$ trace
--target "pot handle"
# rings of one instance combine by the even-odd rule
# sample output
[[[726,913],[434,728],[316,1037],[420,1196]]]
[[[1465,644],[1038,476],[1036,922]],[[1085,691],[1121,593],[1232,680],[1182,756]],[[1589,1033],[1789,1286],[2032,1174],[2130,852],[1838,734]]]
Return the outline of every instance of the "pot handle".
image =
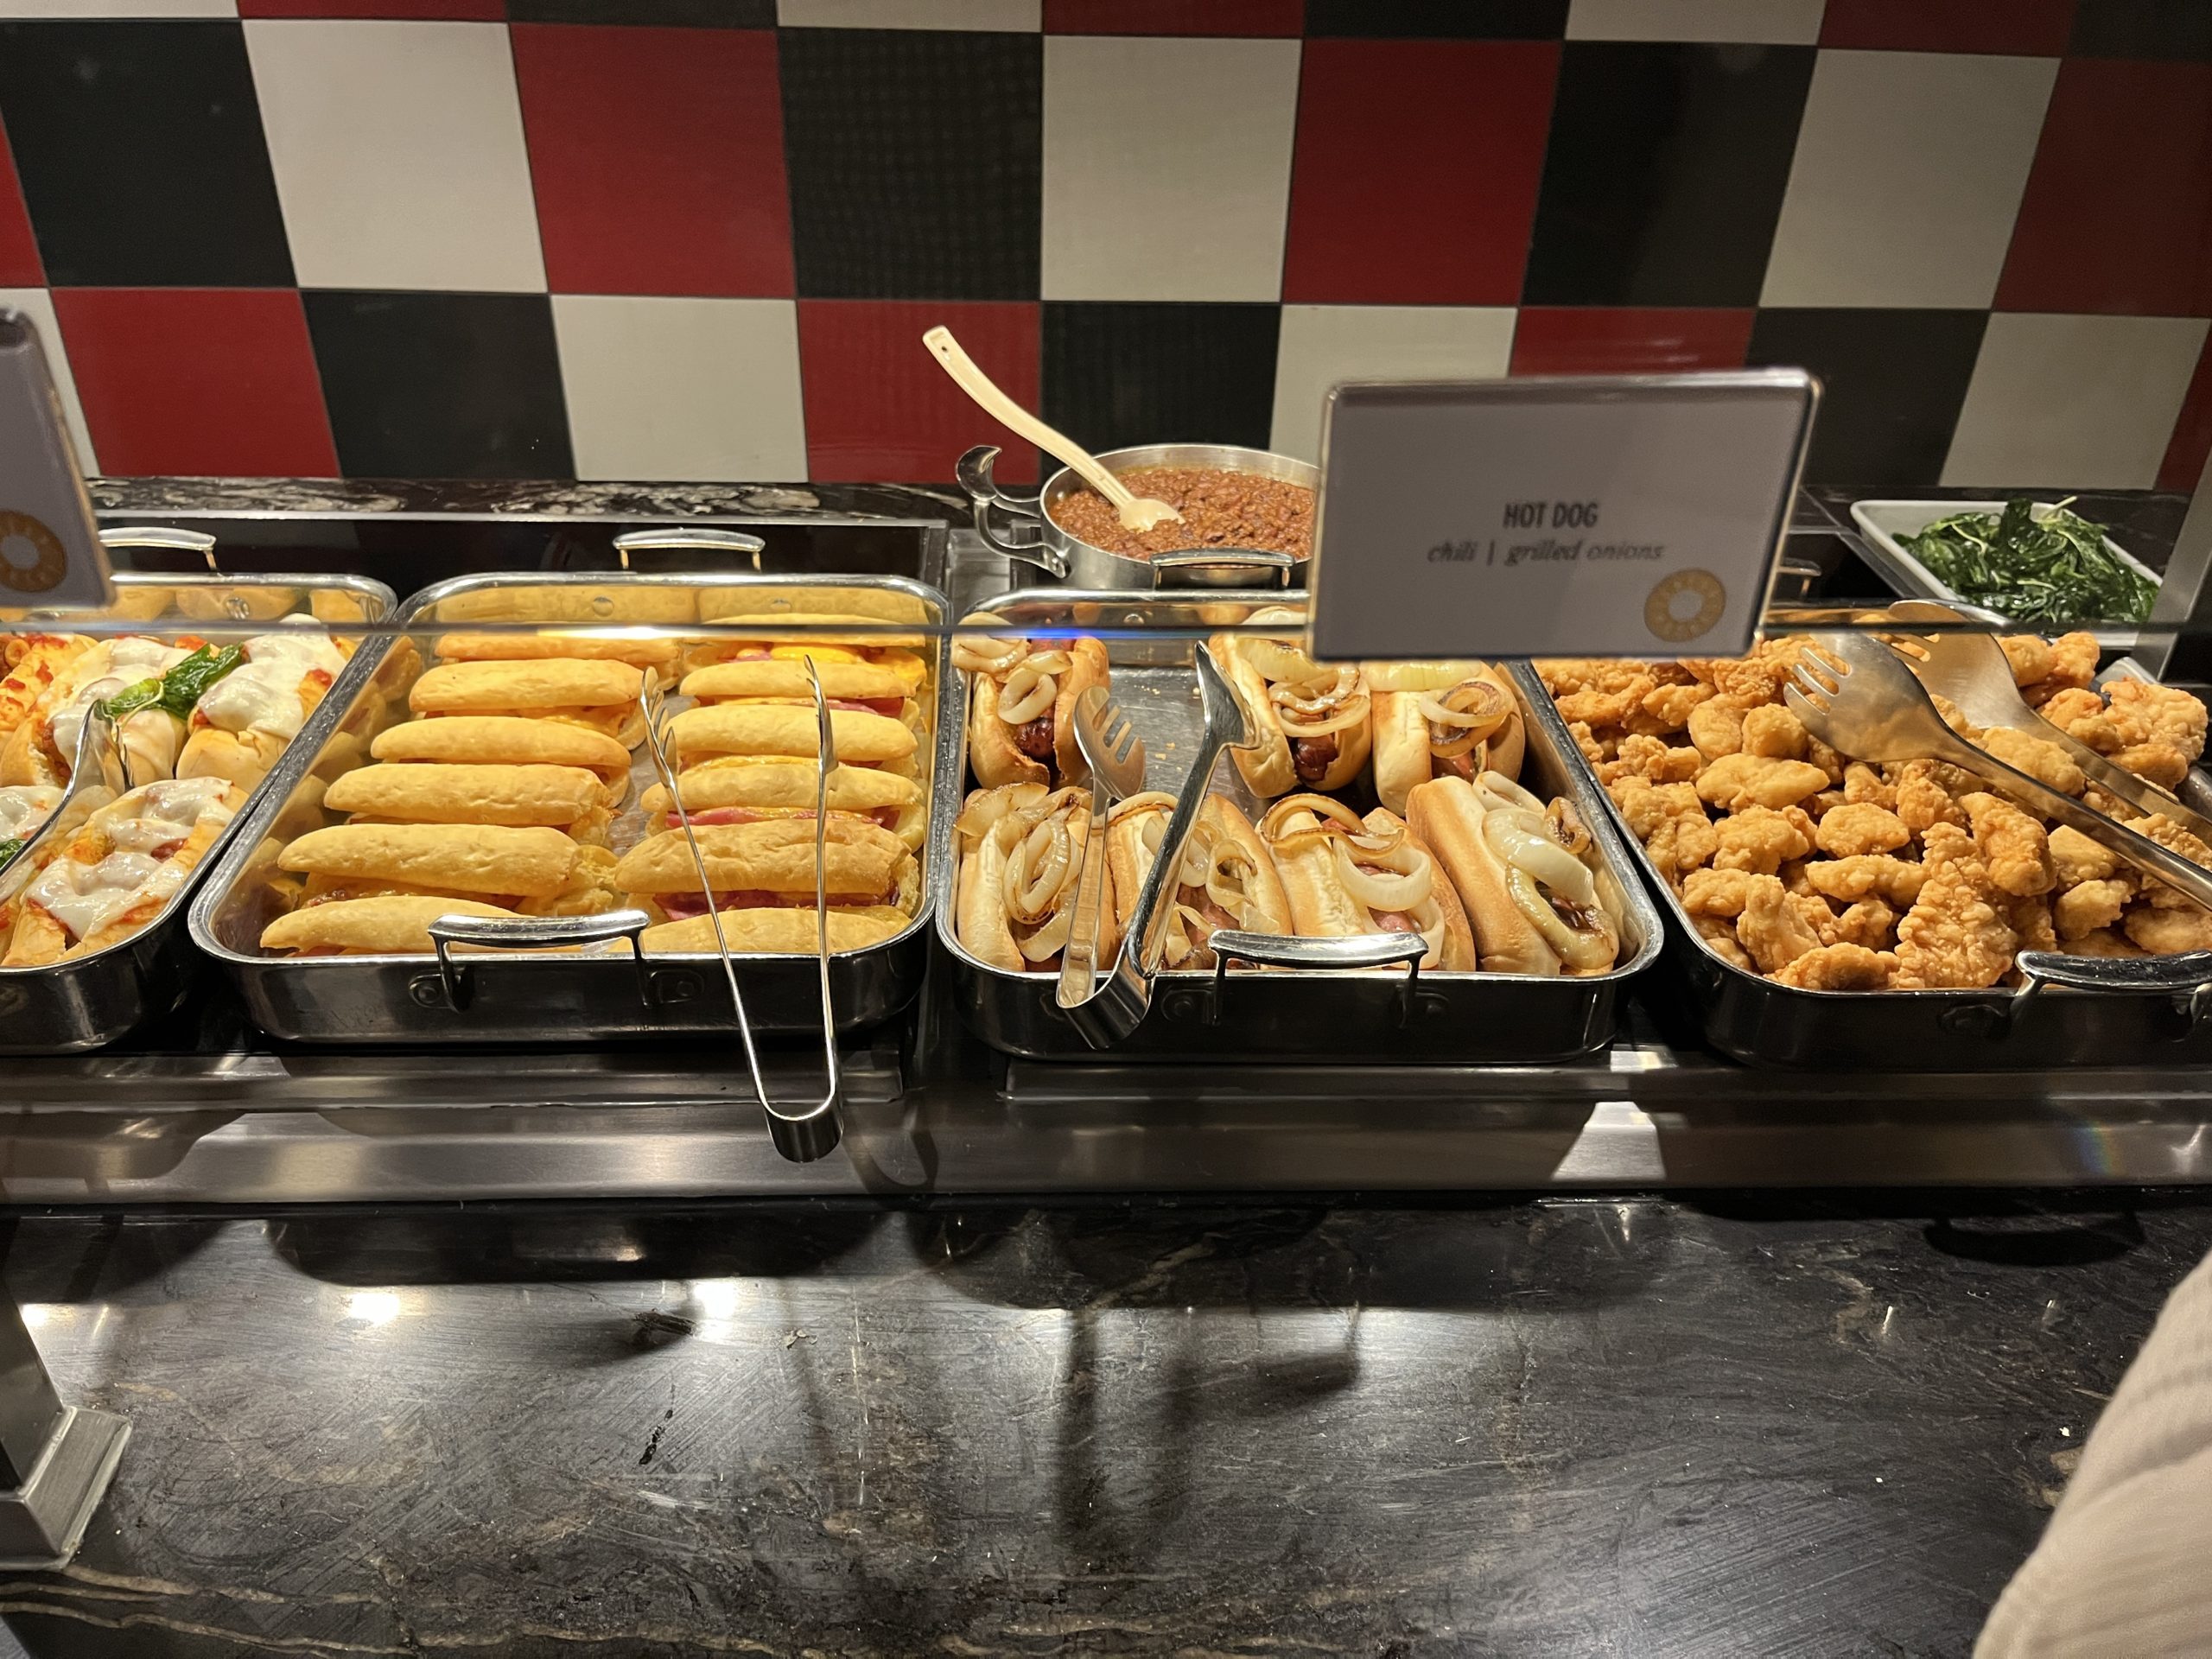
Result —
[[[2026,982],[2012,1001],[2012,1023],[2017,1023],[2023,1009],[2046,987],[2052,986],[2098,994],[2166,995],[2188,1016],[2190,1030],[2212,1013],[2212,951],[2198,951],[2140,958],[2080,957],[2054,952],[2023,951],[2016,963]]]
[[[1040,509],[1033,502],[1006,497],[996,487],[992,471],[1001,449],[997,446],[979,445],[963,454],[956,468],[957,481],[971,499],[973,525],[978,535],[996,552],[1011,559],[1039,566],[1055,578],[1065,579],[1069,572],[1065,556],[1047,543]],[[994,518],[994,511],[1005,515],[1003,522]]]
[[[511,919],[453,914],[433,918],[426,929],[433,943],[448,1006],[457,1012],[466,1012],[473,998],[474,986],[467,963],[454,962],[448,948],[457,943],[486,949],[542,949],[603,943],[626,937],[638,969],[641,998],[649,1010],[654,1004],[642,945],[642,935],[652,918],[639,909],[620,909],[595,915]]]
[[[1217,548],[1185,550],[1155,555],[1149,562],[1154,572],[1154,588],[1192,586],[1196,583],[1170,582],[1170,575],[1198,569],[1229,569],[1254,572],[1255,580],[1237,586],[1276,586],[1287,588],[1293,586],[1293,575],[1297,562],[1289,553],[1256,550]]]

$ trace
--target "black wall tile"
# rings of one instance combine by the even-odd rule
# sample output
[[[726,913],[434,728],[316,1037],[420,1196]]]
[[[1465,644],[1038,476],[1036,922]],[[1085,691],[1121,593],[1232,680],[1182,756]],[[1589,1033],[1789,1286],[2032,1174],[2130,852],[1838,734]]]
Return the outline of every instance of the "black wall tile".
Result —
[[[2078,56],[2139,59],[2212,60],[2212,0],[2079,0],[2069,51]]]
[[[1816,53],[1811,48],[1569,41],[1564,48],[1523,298],[1526,303],[1554,305],[1749,306],[1758,303]]]
[[[1035,35],[803,29],[780,32],[779,57],[798,291],[804,297],[1035,300],[1039,296],[1041,201],[1042,38]]]
[[[1044,307],[1042,385],[1046,419],[1095,451],[1138,444],[1182,442],[1215,442],[1266,448],[1270,437],[1280,313],[1274,304],[1049,302]]]
[[[1560,39],[1566,27],[1569,0],[1306,0],[1306,34],[1314,36],[1530,39]]]
[[[240,25],[218,20],[0,22],[0,105],[49,282],[58,286],[286,286],[294,276]]]
[[[774,0],[508,0],[508,15],[512,22],[766,29],[776,26]]]
[[[568,479],[575,472],[549,298],[542,296],[323,290],[302,296],[342,472],[354,477]]]
[[[1802,366],[1821,377],[1824,389],[1807,466],[1806,481],[1873,493],[1891,493],[1937,485],[1979,352],[1988,315],[1978,310],[1777,308],[1758,312],[1746,358],[1750,365]]]

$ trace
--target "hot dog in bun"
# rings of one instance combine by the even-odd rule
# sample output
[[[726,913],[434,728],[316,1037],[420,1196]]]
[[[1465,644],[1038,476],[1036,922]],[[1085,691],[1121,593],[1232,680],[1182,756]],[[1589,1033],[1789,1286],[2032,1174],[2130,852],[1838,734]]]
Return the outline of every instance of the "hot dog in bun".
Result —
[[[1466,906],[1484,970],[1554,976],[1605,972],[1614,965],[1620,945],[1619,920],[1602,899],[1591,863],[1592,838],[1566,799],[1545,803],[1500,774],[1487,773],[1473,783],[1457,777],[1440,778],[1414,788],[1408,803],[1411,822],[1434,852]]]
[[[1410,790],[1436,775],[1471,779],[1487,770],[1517,778],[1525,748],[1522,715],[1509,683],[1490,665],[1475,662],[1389,662],[1363,664],[1372,697],[1373,766],[1376,795],[1385,807],[1403,815]]]
[[[968,728],[969,770],[987,789],[1022,783],[1048,787],[1089,782],[1090,770],[1077,745],[1072,710],[1084,690],[1109,683],[1110,670],[1104,646],[1094,638],[1080,636],[1065,641],[971,636],[955,639],[953,664],[971,677]],[[970,622],[989,622],[995,619],[978,614]]]
[[[989,965],[1009,971],[1057,969],[1072,927],[1077,883],[1091,827],[1088,791],[1071,787],[1049,791],[1038,784],[1019,784],[972,792],[955,825],[960,859],[955,915],[957,937],[966,950]],[[1096,960],[1106,963],[1119,939],[1110,866],[1103,884]]]
[[[1381,931],[1418,933],[1429,944],[1421,967],[1468,972],[1477,966],[1474,942],[1459,899],[1420,835],[1389,811],[1378,808],[1363,820],[1345,805],[1323,796],[1301,793],[1275,803],[1260,822],[1257,834],[1272,855],[1299,935],[1308,937],[1357,936]]]
[[[1216,963],[1209,939],[1217,930],[1288,935],[1295,931],[1289,901],[1270,855],[1248,819],[1224,796],[1206,797],[1173,885],[1160,900],[1172,907],[1160,960],[1169,969],[1211,969]],[[1173,797],[1149,791],[1118,804],[1109,818],[1108,847],[1118,929],[1125,935],[1132,925],[1143,880],[1157,860],[1173,808]]]
[[[1252,613],[1250,624],[1282,624],[1280,635],[1216,634],[1211,642],[1213,653],[1253,719],[1262,739],[1256,747],[1231,749],[1232,759],[1252,791],[1265,799],[1300,789],[1335,791],[1356,779],[1370,753],[1370,696],[1362,671],[1356,664],[1319,665],[1304,652],[1305,619],[1300,612],[1273,606]]]

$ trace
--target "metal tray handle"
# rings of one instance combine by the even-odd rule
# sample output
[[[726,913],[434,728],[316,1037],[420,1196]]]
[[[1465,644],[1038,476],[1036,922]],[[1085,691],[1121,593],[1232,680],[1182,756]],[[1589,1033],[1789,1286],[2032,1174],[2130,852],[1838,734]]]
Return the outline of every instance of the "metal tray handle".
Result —
[[[2078,957],[2054,952],[2023,951],[2016,960],[2025,982],[2009,1003],[2004,1027],[2009,1028],[2040,992],[2050,986],[2100,995],[2167,995],[2189,1019],[2182,1036],[2212,1013],[2212,950],[2141,958]]]
[[[652,920],[644,910],[627,908],[588,916],[512,918],[450,914],[434,918],[426,930],[434,945],[448,1005],[457,1012],[465,1011],[473,1001],[474,985],[466,963],[455,963],[448,949],[454,943],[493,950],[534,950],[603,943],[629,938],[639,977],[641,1001],[649,1011],[655,1006],[640,937]]]
[[[101,530],[99,536],[103,546],[110,550],[143,548],[195,554],[204,560],[210,575],[221,575],[215,554],[218,538],[203,531],[163,526],[125,526]]]
[[[1259,578],[1273,577],[1274,584],[1288,589],[1298,562],[1292,554],[1254,549],[1200,548],[1157,554],[1148,561],[1154,569],[1155,588],[1169,588],[1180,585],[1165,580],[1169,574],[1196,569],[1224,569],[1249,572]]]
[[[994,550],[1006,557],[1038,566],[1056,578],[1065,579],[1070,572],[1066,557],[1046,543],[1041,508],[1036,502],[1004,496],[995,485],[992,469],[1001,451],[998,446],[981,445],[970,448],[961,456],[955,470],[958,483],[971,499],[973,528]],[[994,517],[994,512],[1006,515],[1003,524]]]
[[[1212,933],[1209,941],[1215,955],[1208,1024],[1219,1023],[1225,995],[1229,963],[1232,958],[1262,966],[1306,970],[1346,970],[1376,969],[1402,963],[1407,969],[1400,1001],[1400,1023],[1409,1020],[1421,963],[1429,946],[1421,935],[1393,931],[1334,937],[1299,937],[1222,930]]]
[[[767,544],[762,538],[747,533],[708,526],[696,526],[635,531],[615,537],[613,544],[625,572],[630,570],[632,554],[648,551],[727,554],[750,558],[751,568],[757,572],[762,569],[762,556]]]

